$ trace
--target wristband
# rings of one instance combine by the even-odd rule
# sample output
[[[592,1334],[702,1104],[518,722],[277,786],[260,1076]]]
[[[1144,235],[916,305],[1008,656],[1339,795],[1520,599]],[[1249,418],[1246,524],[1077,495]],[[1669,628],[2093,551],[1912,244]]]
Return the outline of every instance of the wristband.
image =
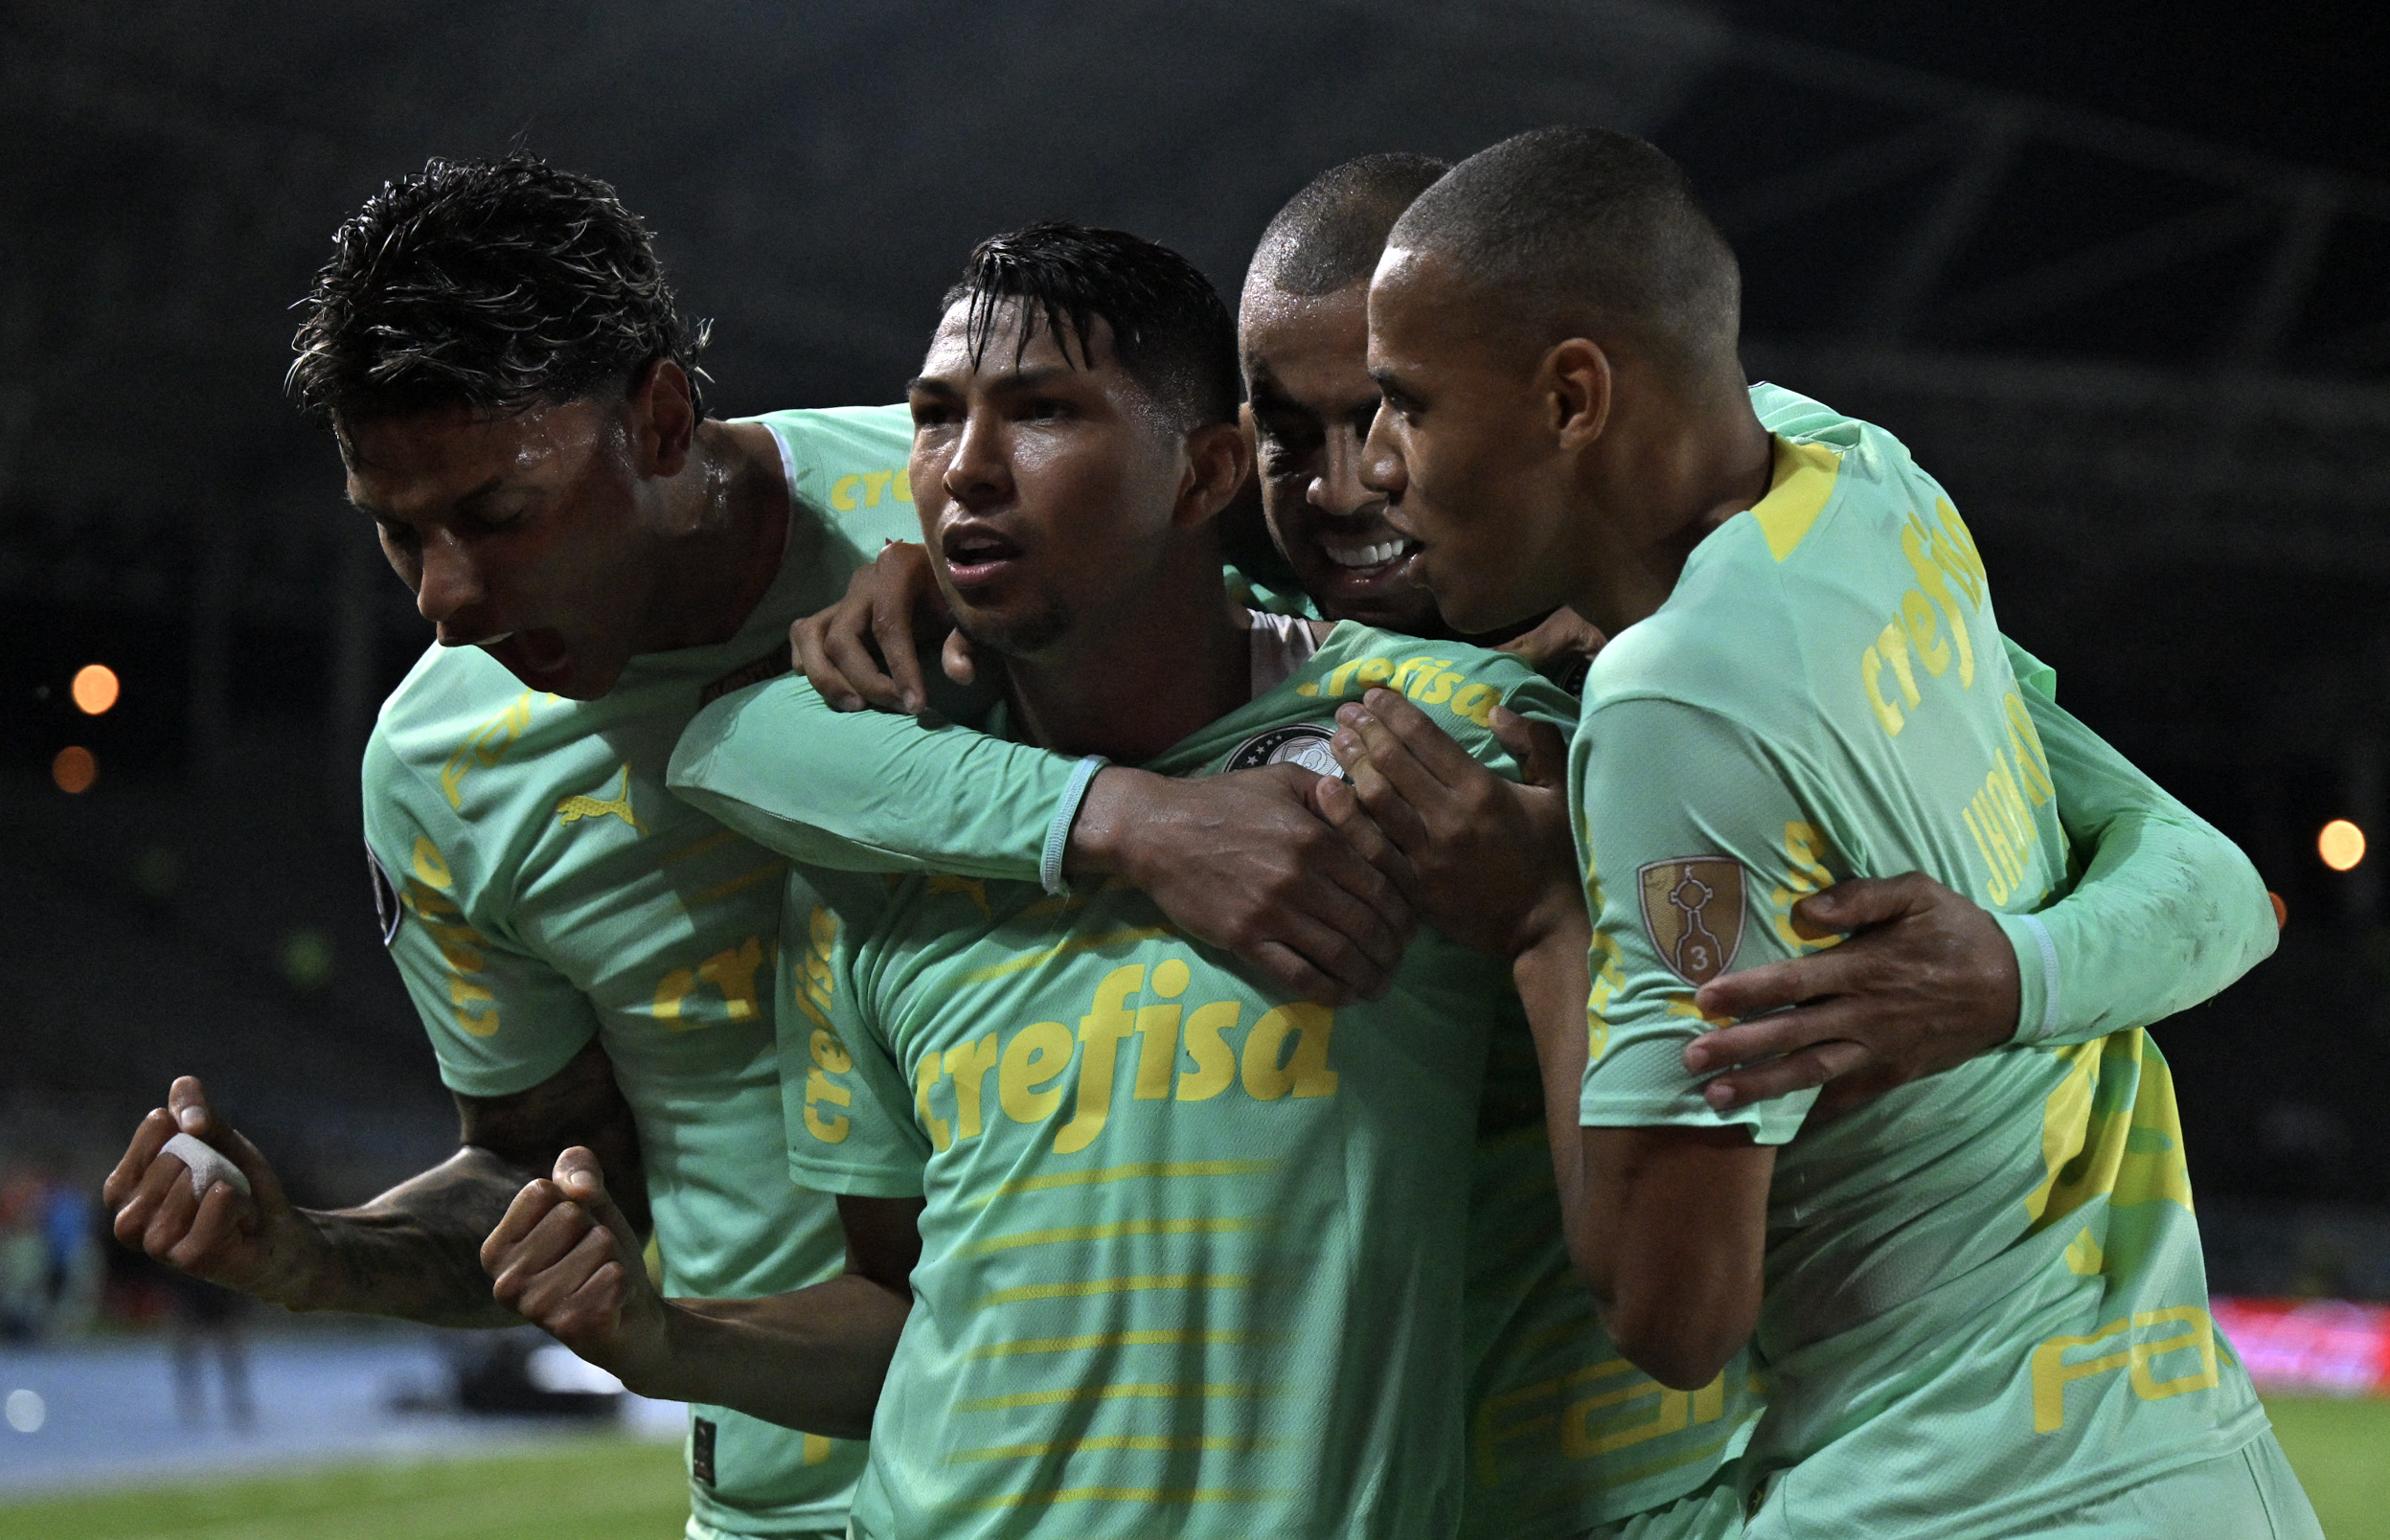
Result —
[[[1069,891],[1062,870],[1070,830],[1095,775],[1110,761],[1101,755],[1090,755],[1080,760],[1073,770],[1048,827],[1039,865],[1039,876],[1042,887],[1049,895],[1061,895]]]

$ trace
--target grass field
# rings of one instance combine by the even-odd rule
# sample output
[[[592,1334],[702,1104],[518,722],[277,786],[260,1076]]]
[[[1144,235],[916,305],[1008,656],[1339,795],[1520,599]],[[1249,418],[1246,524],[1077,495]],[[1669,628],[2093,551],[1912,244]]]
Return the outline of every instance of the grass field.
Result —
[[[2315,1506],[2328,1540],[2390,1540],[2390,1399],[2356,1400],[2269,1398],[2266,1404],[2282,1444]]]
[[[499,1459],[420,1464],[338,1467],[304,1475],[155,1488],[0,1506],[0,1540],[673,1540],[685,1516],[677,1446],[608,1438],[572,1442]],[[2390,1540],[2390,1400],[2276,1399],[2267,1403],[2285,1447],[2317,1507],[2328,1540]]]
[[[0,1540],[677,1540],[688,1513],[679,1446],[609,1438],[563,1442],[533,1452],[488,1460],[330,1467],[302,1475],[168,1486],[0,1506]]]

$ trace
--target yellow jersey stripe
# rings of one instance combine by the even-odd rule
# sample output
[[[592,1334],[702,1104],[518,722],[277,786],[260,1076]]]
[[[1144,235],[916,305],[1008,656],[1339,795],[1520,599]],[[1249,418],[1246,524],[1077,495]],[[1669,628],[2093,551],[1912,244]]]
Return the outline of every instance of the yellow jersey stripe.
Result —
[[[967,1506],[980,1510],[1035,1505],[1053,1505],[1095,1501],[1160,1503],[1261,1502],[1286,1495],[1282,1490],[1265,1488],[1185,1488],[1086,1486],[1017,1494],[984,1500]]]
[[[979,1412],[1015,1409],[1025,1407],[1127,1399],[1244,1398],[1282,1394],[1277,1387],[1221,1383],[1186,1384],[1128,1383],[1090,1388],[1077,1387],[968,1399],[955,1404],[956,1412]]]
[[[708,852],[739,839],[739,835],[731,829],[720,828],[667,853],[656,862],[661,867]]]
[[[977,1359],[1125,1347],[1154,1346],[1239,1346],[1278,1340],[1281,1333],[1228,1330],[1154,1329],[1025,1339],[991,1344],[968,1350],[967,1357]]]
[[[1265,1438],[1123,1435],[1072,1439],[1011,1444],[958,1451],[946,1458],[948,1463],[958,1463],[1072,1455],[1082,1452],[1121,1451],[1143,1452],[1219,1452],[1280,1447],[1286,1440]]]
[[[685,901],[684,908],[691,910],[725,898],[765,880],[778,877],[787,871],[788,862],[775,860],[693,895]]]
[[[1149,1275],[1024,1285],[995,1290],[973,1302],[972,1308],[986,1308],[1000,1304],[1055,1299],[1086,1298],[1117,1293],[1166,1290],[1235,1289],[1248,1287],[1253,1280],[1245,1275],[1184,1273]]]
[[[1202,1176],[1258,1174],[1275,1168],[1277,1161],[1222,1160],[1188,1162],[1148,1162],[1055,1173],[1002,1183],[985,1197],[972,1200],[972,1206],[983,1206],[996,1197],[1081,1186],[1101,1185],[1118,1181]]]
[[[1037,1230],[992,1237],[959,1248],[962,1256],[982,1256],[1003,1251],[1049,1244],[1107,1239],[1132,1235],[1167,1235],[1241,1233],[1268,1229],[1275,1222],[1268,1218],[1242,1218],[1234,1217],[1131,1221]]]

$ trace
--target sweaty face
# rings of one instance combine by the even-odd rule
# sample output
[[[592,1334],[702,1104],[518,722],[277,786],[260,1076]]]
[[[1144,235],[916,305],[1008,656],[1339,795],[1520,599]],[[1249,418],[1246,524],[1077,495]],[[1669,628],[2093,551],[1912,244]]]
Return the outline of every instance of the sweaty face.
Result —
[[[1134,600],[1163,557],[1174,505],[1189,465],[1184,438],[1112,356],[1108,324],[1098,323],[1087,359],[1074,342],[1067,358],[1039,316],[1034,337],[1021,349],[1022,310],[1015,301],[1002,305],[990,344],[974,365],[966,335],[967,299],[947,310],[908,394],[917,429],[909,474],[934,572],[961,628],[973,640],[1013,657],[1033,656]]]
[[[339,423],[350,500],[377,520],[382,547],[444,645],[481,645],[531,689],[584,700],[610,691],[640,644],[639,628],[652,586],[654,538],[642,528],[626,411],[622,402],[582,399],[499,417],[454,409]]]
[[[1246,295],[1240,319],[1240,342],[1246,368],[1265,515],[1277,545],[1326,615],[1407,633],[1431,634],[1443,628],[1436,603],[1414,573],[1415,544],[1386,522],[1384,496],[1362,484],[1362,451],[1380,396],[1367,370],[1368,285],[1361,283],[1330,294],[1300,297],[1263,287]]]
[[[1412,569],[1434,595],[1445,622],[1462,634],[1483,634],[1526,621],[1568,601],[1571,554],[1564,545],[1567,466],[1553,440],[1549,398],[1536,388],[1538,362],[1489,338],[1478,297],[1464,288],[1443,261],[1390,247],[1373,279],[1368,301],[1367,370],[1384,396],[1364,451],[1364,480],[1385,497],[1388,526],[1419,543]]]

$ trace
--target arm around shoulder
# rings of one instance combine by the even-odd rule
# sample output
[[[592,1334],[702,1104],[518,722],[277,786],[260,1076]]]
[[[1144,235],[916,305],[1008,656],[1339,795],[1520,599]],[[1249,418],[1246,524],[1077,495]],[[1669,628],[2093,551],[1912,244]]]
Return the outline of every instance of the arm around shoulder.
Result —
[[[2049,672],[2011,643],[2010,651],[2029,722],[2024,753],[2040,759],[2069,838],[2089,859],[2067,895],[2035,915],[1996,917],[2017,950],[2021,999],[2016,1041],[2055,1045],[2078,1042],[2157,1021],[2215,996],[2273,952],[2280,930],[2263,880],[2241,849],[2054,702],[2041,683]]]

